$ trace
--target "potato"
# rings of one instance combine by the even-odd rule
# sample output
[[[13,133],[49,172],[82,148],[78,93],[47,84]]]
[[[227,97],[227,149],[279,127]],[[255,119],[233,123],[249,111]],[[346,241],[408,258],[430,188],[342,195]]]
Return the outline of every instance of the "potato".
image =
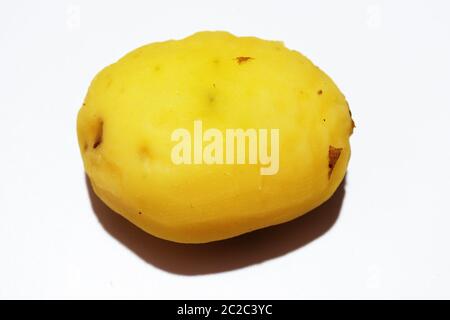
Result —
[[[200,32],[182,40],[153,43],[134,50],[100,72],[93,80],[78,116],[77,125],[78,140],[86,172],[96,193],[110,208],[150,234],[168,240],[185,243],[203,243],[227,238],[294,219],[320,205],[333,194],[343,179],[350,156],[349,138],[354,128],[346,99],[330,78],[300,53],[288,49],[280,42],[262,40],[254,37],[237,37],[225,32]]]

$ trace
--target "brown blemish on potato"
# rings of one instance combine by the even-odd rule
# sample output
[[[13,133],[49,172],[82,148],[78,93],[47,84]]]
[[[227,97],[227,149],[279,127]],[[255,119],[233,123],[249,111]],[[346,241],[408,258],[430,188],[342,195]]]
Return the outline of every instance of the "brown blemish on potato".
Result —
[[[349,113],[351,121],[350,136],[353,132],[353,130],[356,126],[354,121],[352,117],[352,113],[348,102],[347,103],[347,99],[345,102],[348,108]]]
[[[95,149],[100,146],[103,141],[103,129],[104,123],[102,119],[100,119],[97,125],[95,140],[94,139],[93,148]]]
[[[340,148],[336,148],[330,145],[328,153],[329,163],[328,168],[329,166],[328,178],[330,179],[334,168],[340,156],[341,152],[344,149]]]
[[[137,213],[140,215],[143,213],[140,211]]]
[[[135,59],[141,58],[140,57],[142,54],[142,52],[140,51],[135,53],[131,56],[134,60]]]
[[[146,143],[142,143],[144,144],[141,144],[138,150],[139,155],[142,160],[146,160],[150,159],[151,155],[150,150]]]
[[[317,91],[318,96],[319,95],[322,95],[323,94],[323,90],[321,89]]]
[[[106,83],[105,87],[108,88],[111,86],[113,81],[111,77],[108,77],[108,79]]]
[[[248,62],[250,60],[254,59],[254,58],[246,56],[239,56],[241,57],[236,57],[236,60],[238,64],[243,64],[241,63]]]

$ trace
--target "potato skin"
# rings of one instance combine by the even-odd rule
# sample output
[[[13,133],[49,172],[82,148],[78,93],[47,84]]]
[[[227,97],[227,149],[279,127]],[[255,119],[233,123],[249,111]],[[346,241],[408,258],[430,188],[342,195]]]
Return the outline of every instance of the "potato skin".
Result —
[[[182,40],[149,44],[131,52],[115,63],[102,70],[93,80],[77,119],[78,140],[86,172],[96,193],[110,208],[150,234],[172,241],[186,243],[202,243],[228,238],[257,229],[285,222],[300,216],[323,203],[333,194],[343,179],[350,156],[349,138],[354,128],[346,99],[330,78],[300,53],[285,48],[281,42],[267,41],[252,37],[237,37],[225,32],[200,32]],[[278,128],[280,132],[279,171],[274,175],[261,175],[258,166],[248,164],[238,165],[175,165],[170,158],[173,143],[170,139],[172,131],[180,127],[192,130],[192,123],[199,118],[208,128]]]

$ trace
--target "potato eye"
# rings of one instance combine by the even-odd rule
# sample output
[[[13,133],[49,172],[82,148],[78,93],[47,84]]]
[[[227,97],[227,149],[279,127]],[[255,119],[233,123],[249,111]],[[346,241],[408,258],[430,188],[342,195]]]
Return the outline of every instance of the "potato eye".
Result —
[[[100,119],[97,126],[96,131],[95,139],[93,144],[93,148],[95,149],[100,146],[103,141],[103,127],[104,123],[102,119]]]

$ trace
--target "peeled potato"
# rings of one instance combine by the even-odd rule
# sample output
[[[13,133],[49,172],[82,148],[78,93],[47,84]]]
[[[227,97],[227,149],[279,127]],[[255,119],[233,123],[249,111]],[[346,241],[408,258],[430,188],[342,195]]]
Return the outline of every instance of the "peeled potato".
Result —
[[[350,156],[349,138],[354,128],[346,99],[330,78],[300,53],[287,49],[281,42],[267,41],[252,37],[237,37],[225,32],[200,32],[182,40],[153,43],[134,50],[115,63],[102,70],[93,80],[78,116],[77,127],[78,139],[86,173],[89,177],[94,191],[110,208],[150,234],[172,241],[187,243],[201,243],[228,238],[257,229],[285,222],[300,216],[323,203],[333,194],[343,179]],[[272,155],[272,161],[263,163],[260,153],[253,154],[249,148],[239,160],[237,139],[234,146],[227,150],[226,131],[233,129],[242,129],[241,133],[256,132],[256,136],[244,136],[244,147],[256,147]],[[180,146],[183,134],[190,134],[191,145]],[[216,147],[224,146],[222,150],[216,149],[207,157],[214,134]],[[278,132],[278,147],[275,140],[274,132]],[[267,140],[264,149],[264,134],[265,129]]]

